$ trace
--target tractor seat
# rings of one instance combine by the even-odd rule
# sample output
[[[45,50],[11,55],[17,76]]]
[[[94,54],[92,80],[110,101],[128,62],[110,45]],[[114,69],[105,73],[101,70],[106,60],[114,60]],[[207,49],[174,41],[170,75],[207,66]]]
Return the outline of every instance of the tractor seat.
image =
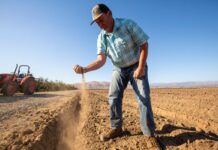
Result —
[[[20,74],[19,73],[18,78],[24,78],[25,76],[25,74]]]

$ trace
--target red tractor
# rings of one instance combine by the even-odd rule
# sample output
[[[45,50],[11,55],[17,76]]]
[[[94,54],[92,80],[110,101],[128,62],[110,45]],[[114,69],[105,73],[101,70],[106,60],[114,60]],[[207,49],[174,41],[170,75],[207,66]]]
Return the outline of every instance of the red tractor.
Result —
[[[20,65],[19,68],[17,64],[14,71],[14,72],[10,74],[6,73],[2,74],[0,74],[0,92],[4,94],[2,95],[8,96],[12,96],[18,90],[19,90],[26,95],[32,95],[35,91],[36,87],[36,83],[35,79],[31,73],[30,72],[30,66],[26,65]],[[22,67],[27,69],[27,72],[25,73],[20,73]],[[18,68],[18,72],[17,70]]]

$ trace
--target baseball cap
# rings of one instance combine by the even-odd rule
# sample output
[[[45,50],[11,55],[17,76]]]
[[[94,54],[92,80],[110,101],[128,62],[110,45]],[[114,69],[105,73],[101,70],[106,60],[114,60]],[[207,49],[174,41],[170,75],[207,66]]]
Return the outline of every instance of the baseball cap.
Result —
[[[94,6],[92,10],[92,19],[93,19],[91,23],[89,24],[92,25],[95,21],[96,20],[102,15],[102,14],[107,12],[111,10],[104,4],[98,4]]]

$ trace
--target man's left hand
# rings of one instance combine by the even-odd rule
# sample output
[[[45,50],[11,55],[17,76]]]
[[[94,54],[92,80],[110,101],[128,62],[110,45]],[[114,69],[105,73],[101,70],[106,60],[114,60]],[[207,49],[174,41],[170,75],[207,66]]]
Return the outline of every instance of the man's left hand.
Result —
[[[138,79],[142,77],[143,75],[144,77],[144,68],[140,68],[138,67],[134,72],[134,76],[133,74],[134,78]]]

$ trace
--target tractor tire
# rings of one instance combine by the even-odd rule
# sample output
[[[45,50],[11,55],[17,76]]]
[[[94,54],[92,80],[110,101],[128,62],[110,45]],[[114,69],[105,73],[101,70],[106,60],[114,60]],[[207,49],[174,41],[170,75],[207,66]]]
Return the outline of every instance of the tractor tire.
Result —
[[[18,85],[15,81],[9,81],[3,85],[2,89],[1,93],[2,92],[4,96],[13,96],[16,91],[17,91]]]
[[[36,82],[34,78],[32,77],[30,77],[26,79],[27,80],[23,82],[25,83],[22,84],[22,91],[24,94],[25,95],[30,95],[34,94],[36,87]]]

